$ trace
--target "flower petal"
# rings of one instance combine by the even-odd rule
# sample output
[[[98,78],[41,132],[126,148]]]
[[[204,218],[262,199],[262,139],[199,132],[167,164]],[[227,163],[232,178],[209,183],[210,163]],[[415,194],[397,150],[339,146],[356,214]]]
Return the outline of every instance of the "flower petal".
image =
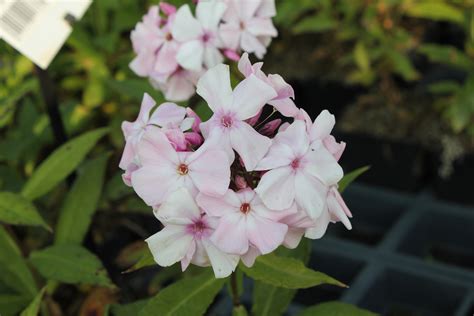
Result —
[[[194,238],[190,235],[186,234],[184,226],[170,225],[164,228],[159,232],[149,237],[146,241],[153,256],[155,261],[161,266],[165,267],[170,266],[184,258],[192,244]]]
[[[251,267],[254,265],[256,259],[261,253],[255,248],[256,247],[250,246],[248,252],[241,256],[241,259],[244,265],[250,268]]]
[[[262,254],[267,254],[275,250],[283,241],[288,230],[288,226],[284,224],[273,221],[272,220],[251,214],[247,215],[247,235],[251,244],[255,246]]]
[[[185,225],[191,224],[195,220],[200,218],[201,213],[193,198],[187,189],[181,187],[176,190],[169,195],[166,200],[162,203],[160,207],[154,210],[154,214],[161,222],[166,224]]]
[[[249,244],[246,233],[246,220],[244,214],[234,213],[223,217],[220,219],[219,224],[217,228],[211,236],[210,239],[219,249],[227,253],[234,254],[243,254],[247,252],[249,247]]]
[[[224,47],[230,49],[234,51],[238,51],[239,49],[241,35],[242,31],[241,31],[238,23],[230,22],[226,23],[223,23],[219,28],[219,32],[220,38],[224,45]]]
[[[238,152],[244,163],[247,171],[253,170],[265,155],[271,145],[271,140],[267,137],[260,134],[254,130],[251,126],[244,122],[240,122],[239,126],[230,130],[230,139],[232,147]]]
[[[234,90],[233,95],[233,101],[232,108],[236,113],[237,117],[242,120],[250,118],[256,115],[267,102],[274,98],[277,94],[273,88],[262,80],[258,79],[255,75],[251,74],[249,77],[240,82]]]
[[[271,209],[276,210],[282,210],[290,208],[293,203],[295,195],[295,177],[292,169],[288,167],[284,167],[267,171],[262,177],[256,189],[255,190],[266,206]]]
[[[161,204],[169,193],[177,189],[178,187],[178,178],[179,176],[175,169],[157,166],[145,166],[132,173],[131,180],[132,185],[138,196],[144,200],[147,205],[153,206]]]
[[[329,111],[325,110],[323,110],[318,116],[315,120],[310,131],[310,139],[312,140],[319,139],[321,140],[329,136],[335,124],[335,117]]]
[[[295,187],[296,191],[295,195],[295,199],[298,205],[306,211],[309,216],[313,219],[319,218],[325,207],[325,203],[327,192],[327,188],[318,180],[311,175],[303,172],[297,172],[295,178]]]
[[[201,25],[197,19],[193,17],[189,5],[185,4],[186,5],[181,6],[176,13],[171,29],[172,34],[174,38],[180,42],[184,42],[196,39],[201,35],[203,31]]]
[[[234,191],[229,190],[222,196],[218,197],[214,197],[206,195],[201,193],[198,195],[196,200],[198,204],[205,212],[211,216],[221,217],[234,212],[239,212],[239,210],[241,203]]]
[[[242,50],[250,53],[254,53],[259,59],[262,59],[266,52],[266,48],[258,38],[252,34],[247,31],[243,31],[241,35],[241,39],[240,42]]]
[[[221,251],[213,244],[208,239],[203,239],[202,242],[208,256],[216,278],[224,278],[229,276],[235,270],[237,265],[239,261],[239,256],[225,253]]]
[[[167,100],[179,102],[188,100],[196,91],[193,82],[188,78],[186,74],[186,70],[182,70],[174,74],[169,78],[164,88],[165,96]]]
[[[326,209],[321,215],[315,222],[315,226],[306,229],[305,236],[306,238],[313,239],[319,239],[323,237],[325,233],[330,222],[330,218],[329,214]]]
[[[181,45],[176,56],[178,63],[184,68],[188,70],[195,71],[201,71],[203,62],[204,54],[204,47],[203,43],[199,40],[192,40]]]
[[[271,19],[270,18],[266,19],[262,18],[255,18],[248,20],[246,23],[246,30],[251,34],[255,36],[266,36],[275,37],[279,34],[277,30],[273,24]]]
[[[209,31],[210,30],[215,30],[220,22],[227,7],[226,4],[220,1],[212,0],[214,1],[201,1],[197,4],[196,11],[196,16],[198,20],[201,24],[204,29]]]
[[[310,162],[305,165],[304,170],[317,178],[326,185],[329,186],[335,185],[342,179],[343,175],[343,171],[341,167],[333,156],[327,150],[322,144],[316,145],[314,141],[311,145],[311,149],[305,157]]]
[[[217,112],[220,108],[227,108],[231,106],[232,100],[232,91],[230,79],[229,65],[220,64],[210,69],[198,80],[196,92],[206,101],[213,112]]]
[[[158,125],[158,126],[171,128],[172,127],[178,127],[181,122],[183,121],[186,114],[186,109],[174,103],[166,102],[159,105],[152,115],[150,119],[150,123]]]
[[[210,149],[203,152],[196,152],[191,155],[188,160],[189,175],[200,192],[213,196],[226,194],[230,181],[230,166],[227,154],[221,150],[210,150]]]
[[[142,165],[160,165],[169,167],[170,166],[177,165],[179,160],[176,151],[175,151],[164,133],[162,133],[158,127],[150,126],[146,131],[141,140],[137,145],[136,148],[139,159]]]
[[[211,68],[223,62],[224,59],[220,51],[220,50],[213,46],[206,46],[204,50],[204,57],[203,55],[204,60],[204,64],[207,68]]]

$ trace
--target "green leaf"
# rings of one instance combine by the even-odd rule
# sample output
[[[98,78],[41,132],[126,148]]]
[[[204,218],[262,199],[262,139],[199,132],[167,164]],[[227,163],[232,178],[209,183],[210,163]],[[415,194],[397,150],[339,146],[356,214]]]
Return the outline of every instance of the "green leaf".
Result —
[[[137,102],[141,102],[143,98],[145,92],[149,94],[156,102],[158,104],[164,102],[164,98],[162,94],[158,91],[153,88],[149,82],[145,79],[126,79],[121,81],[117,80],[111,80],[107,81],[108,86],[117,93],[128,97],[132,100]]]
[[[22,196],[18,194],[10,192],[0,192],[0,221],[10,224],[16,225],[41,226],[49,230],[52,230],[45,222],[34,205],[30,201],[26,199]]]
[[[144,299],[142,300],[136,301],[132,303],[122,305],[114,304],[111,307],[111,312],[113,316],[123,316],[138,315],[138,314],[146,305],[150,299]]]
[[[394,72],[400,75],[404,80],[409,81],[415,80],[419,78],[419,74],[412,64],[409,58],[405,55],[398,52],[394,50],[387,51],[387,55],[391,61]]]
[[[41,303],[45,290],[45,288],[43,288],[35,297],[25,310],[24,309],[20,315],[21,316],[36,316],[38,315]]]
[[[439,20],[457,23],[460,24],[464,24],[464,14],[463,10],[447,3],[443,1],[429,0],[419,1],[414,2],[407,7],[406,11],[407,15],[414,17],[420,18],[424,18],[434,20]]]
[[[330,284],[342,287],[347,287],[344,284],[323,273],[308,268],[300,261],[292,258],[280,257],[273,254],[257,257],[253,268],[248,268],[241,264],[241,268],[246,275],[256,280],[260,281],[279,287],[290,289],[296,289],[307,288],[323,284]]]
[[[88,230],[93,214],[97,207],[99,199],[101,195],[103,185],[106,166],[109,154],[105,154],[100,157],[90,161],[85,164],[83,169],[80,173],[73,186],[66,197],[61,211],[56,229],[55,240],[56,244],[69,242],[81,244]]]
[[[37,251],[33,252],[30,256],[30,261],[43,277],[49,280],[53,280],[73,284],[91,284],[111,287],[113,286],[107,275],[99,259],[93,254],[86,249],[78,245],[72,244],[60,244]]]
[[[316,305],[308,308],[297,314],[297,316],[344,316],[348,315],[355,316],[375,316],[376,314],[366,310],[361,309],[357,307],[346,303],[339,302],[333,301],[335,302],[328,302]]]
[[[72,172],[73,172],[87,154],[94,146],[100,138],[107,134],[108,128],[101,128],[82,135],[71,140],[54,151],[35,171],[23,188],[22,195],[29,200],[33,200],[47,193]]]
[[[129,273],[143,268],[156,265],[156,263],[154,260],[153,256],[150,251],[148,247],[144,247],[144,252],[140,260],[131,267],[125,271],[125,273]]]
[[[351,183],[361,175],[370,169],[370,166],[365,166],[360,168],[359,168],[347,174],[339,181],[338,186],[339,192],[343,192],[347,187],[350,183]]]
[[[212,110],[210,108],[206,102],[202,101],[198,103],[195,109],[196,114],[197,114],[202,121],[205,121],[209,119],[213,114]]]
[[[338,21],[329,15],[327,14],[317,14],[304,19],[298,23],[293,27],[292,31],[297,34],[306,33],[313,33],[324,32],[333,29],[337,26]]]
[[[370,59],[369,55],[365,46],[362,42],[357,42],[354,49],[353,56],[354,54],[354,59],[357,65],[362,72],[368,72],[370,69]]]
[[[225,283],[225,279],[216,279],[212,271],[207,271],[198,276],[181,280],[165,288],[149,301],[145,308],[140,311],[139,316],[153,316],[157,315],[157,310],[161,316],[176,315],[203,315],[209,306],[213,301],[215,297]]]
[[[20,295],[4,294],[0,294],[0,310],[3,316],[17,316],[21,310],[25,308],[31,300],[29,297]]]
[[[450,46],[433,44],[422,44],[418,49],[419,52],[427,56],[429,60],[433,62],[451,65],[459,68],[463,70],[470,69],[474,69],[474,61],[472,60],[463,52],[454,47]]]
[[[259,281],[254,281],[252,315],[267,316],[282,315],[288,307],[296,293],[296,290],[283,288],[270,285]],[[296,249],[289,249],[282,247],[278,248],[275,253],[280,256],[295,258],[306,264],[309,260],[310,251],[311,251],[310,242],[304,238]]]
[[[459,83],[455,81],[451,80],[446,80],[438,82],[429,85],[429,91],[434,94],[452,94],[457,92],[460,91],[461,87]]]
[[[245,306],[241,305],[238,306],[233,308],[232,315],[233,316],[247,316],[248,314],[247,310],[246,310]]]
[[[28,299],[28,301],[35,296],[38,290],[37,290],[34,279],[27,265],[25,260],[22,256],[20,250],[10,236],[0,224],[0,267],[1,265],[0,281],[12,289],[16,290],[19,293],[23,293]]]

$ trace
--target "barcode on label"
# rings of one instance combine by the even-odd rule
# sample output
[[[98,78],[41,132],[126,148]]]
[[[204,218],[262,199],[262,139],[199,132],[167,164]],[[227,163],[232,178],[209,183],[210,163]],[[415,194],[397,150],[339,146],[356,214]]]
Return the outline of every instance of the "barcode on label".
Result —
[[[35,17],[40,11],[45,4],[45,0],[18,0],[13,2],[1,16],[0,19],[0,28],[7,32],[12,36],[16,38],[20,37],[29,24],[33,22]]]

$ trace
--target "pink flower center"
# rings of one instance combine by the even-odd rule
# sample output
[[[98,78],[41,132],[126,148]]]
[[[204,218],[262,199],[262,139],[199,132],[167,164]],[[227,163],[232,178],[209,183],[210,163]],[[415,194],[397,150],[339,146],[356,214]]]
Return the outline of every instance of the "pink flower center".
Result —
[[[251,209],[251,207],[249,203],[243,203],[240,208],[240,210],[243,214],[247,214]]]
[[[187,228],[187,232],[192,235],[196,238],[201,238],[206,235],[208,234],[208,228],[209,228],[206,223],[202,219],[198,219],[193,223],[188,225]]]
[[[165,37],[166,41],[170,41],[174,38],[173,37],[171,33],[167,33]]]
[[[228,115],[224,115],[221,119],[221,124],[223,127],[228,128],[232,127],[233,123],[233,119],[232,117]]]
[[[177,169],[177,170],[180,175],[184,175],[188,174],[188,166],[185,164],[180,164]]]
[[[207,43],[211,38],[212,37],[210,33],[205,32],[202,36],[202,41],[205,43]]]
[[[239,26],[241,30],[244,30],[245,28],[245,23],[242,21],[240,21]]]
[[[300,159],[298,158],[297,158],[293,160],[290,165],[291,165],[291,167],[295,170],[299,168],[301,163]]]

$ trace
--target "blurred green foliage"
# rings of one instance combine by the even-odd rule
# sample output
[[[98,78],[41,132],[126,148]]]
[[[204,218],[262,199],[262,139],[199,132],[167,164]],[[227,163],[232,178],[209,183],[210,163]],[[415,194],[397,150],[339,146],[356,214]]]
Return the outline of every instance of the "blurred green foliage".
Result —
[[[422,77],[413,62],[413,54],[425,54],[431,62],[446,64],[466,72],[467,76],[465,83],[451,82],[439,82],[433,85],[430,90],[438,98],[432,110],[440,113],[439,117],[447,122],[454,133],[464,133],[474,139],[474,91],[472,87],[474,75],[474,0],[322,0],[318,1],[302,0],[296,5],[293,1],[277,0],[278,10],[276,21],[281,29],[288,30],[293,34],[316,34],[329,35],[324,43],[318,43],[317,47],[329,47],[328,56],[340,53],[332,63],[331,73],[335,73],[338,80],[373,88],[379,86],[394,76],[408,82],[416,81]],[[450,46],[426,43],[423,38],[424,32],[432,22],[443,22],[459,26],[465,34],[464,51]]]

